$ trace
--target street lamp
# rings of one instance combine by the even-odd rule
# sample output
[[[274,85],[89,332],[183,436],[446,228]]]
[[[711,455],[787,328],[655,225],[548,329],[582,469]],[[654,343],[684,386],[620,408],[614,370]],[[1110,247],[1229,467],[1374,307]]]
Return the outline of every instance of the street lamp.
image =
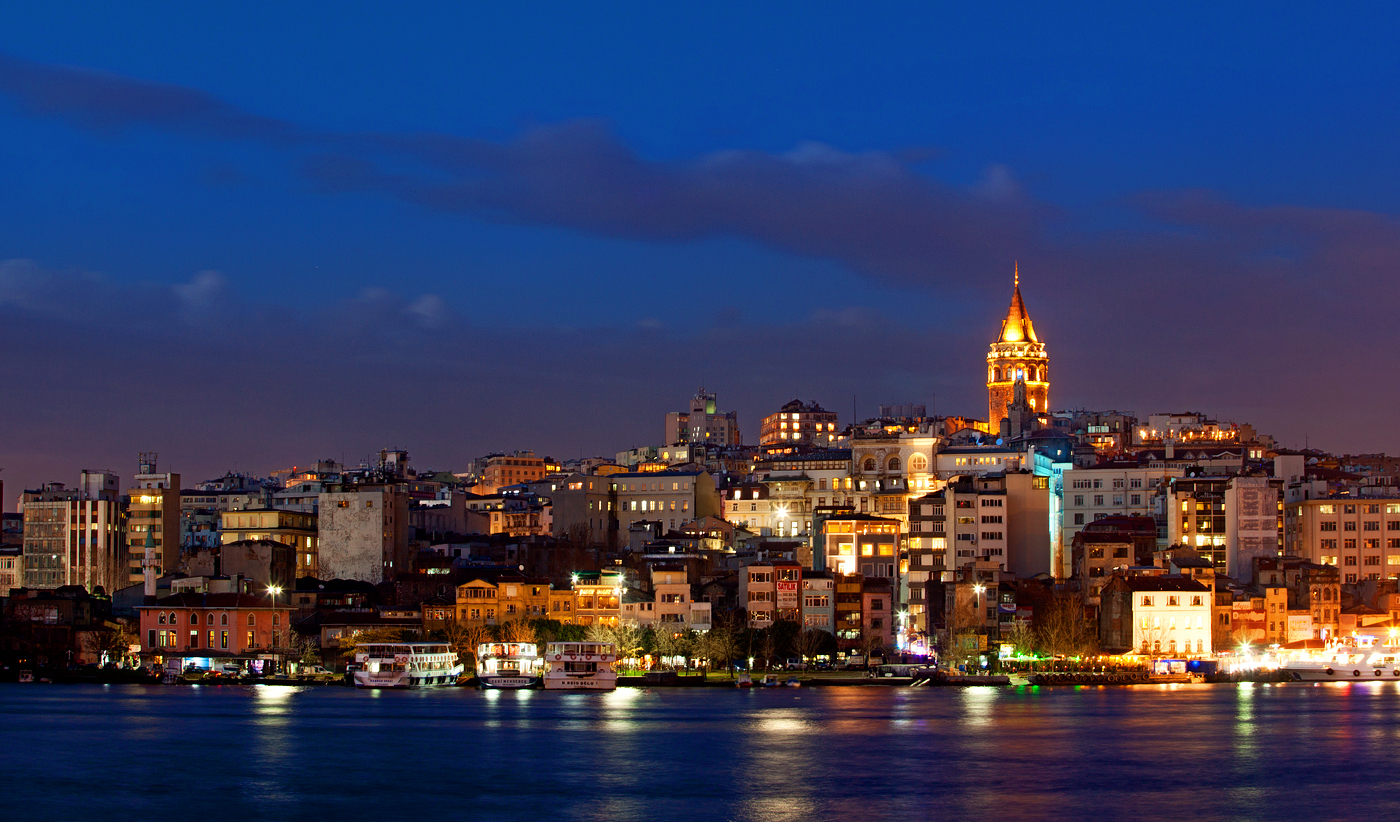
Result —
[[[270,595],[274,613],[272,618],[276,619],[276,598],[283,590],[281,586],[271,585],[267,589],[267,593]],[[274,645],[281,644],[275,641],[279,632],[273,631]],[[275,664],[277,657],[274,655],[273,660]],[[286,626],[290,632],[290,625]]]

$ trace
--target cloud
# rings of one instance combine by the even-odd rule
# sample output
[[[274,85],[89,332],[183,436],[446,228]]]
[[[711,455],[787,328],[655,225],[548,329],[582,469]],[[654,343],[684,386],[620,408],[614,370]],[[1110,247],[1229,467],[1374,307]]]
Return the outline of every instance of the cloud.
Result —
[[[1330,431],[1338,448],[1396,448],[1400,441],[1375,420],[1400,397],[1376,356],[1400,344],[1391,309],[1400,295],[1400,224],[1392,215],[1294,205],[1247,205],[1208,191],[1148,191],[1074,210],[1034,199],[1008,167],[993,165],[972,186],[951,185],[914,169],[925,157],[904,152],[851,151],[807,141],[786,152],[726,151],[662,161],[641,156],[597,121],[581,120],[530,129],[502,142],[438,134],[330,134],[250,113],[201,91],[0,57],[0,91],[31,112],[106,134],[139,127],[265,145],[294,160],[302,179],[327,195],[363,191],[445,213],[651,242],[738,238],[800,256],[837,260],[877,285],[922,290],[940,300],[924,328],[905,327],[867,308],[857,288],[806,320],[767,324],[720,306],[704,331],[656,326],[648,316],[616,317],[595,329],[475,327],[434,295],[371,290],[310,315],[240,302],[216,273],[200,273],[181,286],[120,285],[92,272],[47,270],[23,260],[0,263],[0,328],[10,363],[44,361],[55,374],[127,374],[138,361],[150,381],[94,380],[122,419],[76,417],[94,400],[65,379],[46,388],[19,365],[10,366],[26,442],[62,441],[68,430],[93,431],[73,449],[119,442],[134,453],[162,438],[193,436],[171,427],[184,418],[236,434],[218,453],[247,453],[267,462],[292,452],[415,442],[427,453],[465,460],[460,430],[472,432],[471,452],[513,447],[614,449],[644,442],[701,381],[719,387],[752,425],[769,406],[800,395],[874,402],[936,396],[941,412],[977,414],[985,339],[954,338],[944,330],[985,312],[989,337],[1008,296],[1011,260],[1019,258],[1030,311],[1058,369],[1051,402],[1145,413],[1188,406],[1249,421],[1294,443]],[[141,431],[142,411],[169,424]],[[186,453],[193,463],[207,442],[199,437]]]
[[[440,306],[433,294],[407,298],[375,288],[321,310],[296,313],[242,299],[220,279],[201,272],[184,285],[120,284],[90,272],[53,270],[25,261],[0,261],[0,377],[6,381],[6,445],[0,456],[9,491],[53,480],[71,482],[83,467],[110,467],[129,478],[138,451],[158,451],[163,464],[192,483],[234,468],[261,472],[329,456],[355,460],[384,446],[407,447],[419,466],[456,467],[491,449],[532,448],[561,457],[616,451],[659,441],[664,413],[682,407],[700,383],[720,392],[723,406],[740,411],[749,439],[757,439],[757,417],[800,393],[846,409],[854,394],[868,413],[882,399],[956,391],[953,374],[935,369],[916,387],[907,375],[927,368],[925,350],[952,350],[965,343],[933,330],[906,328],[873,311],[850,312],[840,330],[843,344],[814,359],[810,342],[833,328],[827,318],[713,328],[697,333],[620,319],[612,326],[582,330],[546,326],[506,329],[478,326]],[[227,311],[210,311],[197,323],[184,322],[191,293],[208,294],[211,288]]]
[[[115,133],[141,126],[233,140],[260,140],[282,143],[296,141],[300,130],[288,122],[248,113],[203,91],[170,84],[155,83],[88,69],[48,65],[26,61],[0,54],[0,91],[13,97],[24,109],[36,115],[56,117],[83,128],[104,133]]]

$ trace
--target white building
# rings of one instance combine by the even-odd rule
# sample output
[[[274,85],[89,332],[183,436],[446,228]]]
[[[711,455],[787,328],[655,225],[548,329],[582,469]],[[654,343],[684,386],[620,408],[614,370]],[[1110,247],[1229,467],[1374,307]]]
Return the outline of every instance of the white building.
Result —
[[[1212,589],[1208,586],[1185,576],[1145,576],[1125,577],[1120,575],[1112,578],[1101,592],[1100,632],[1103,649],[1107,652],[1133,652],[1155,656],[1209,656],[1212,652]]]

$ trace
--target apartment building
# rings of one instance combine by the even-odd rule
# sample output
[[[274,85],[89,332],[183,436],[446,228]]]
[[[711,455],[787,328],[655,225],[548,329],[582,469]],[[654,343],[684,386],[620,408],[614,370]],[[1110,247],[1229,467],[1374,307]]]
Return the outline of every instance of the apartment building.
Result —
[[[1313,562],[1332,566],[1338,569],[1345,584],[1370,579],[1388,579],[1400,574],[1400,498],[1327,497],[1290,503],[1300,524],[1301,555]]]
[[[77,488],[68,488],[60,483],[51,483],[36,491],[25,491],[20,503],[23,520],[22,557],[19,563],[16,586],[35,588],[54,588],[67,585],[81,585],[90,592],[100,587],[109,593],[127,584],[125,518],[119,499],[119,481],[116,475],[106,471],[82,471]]]

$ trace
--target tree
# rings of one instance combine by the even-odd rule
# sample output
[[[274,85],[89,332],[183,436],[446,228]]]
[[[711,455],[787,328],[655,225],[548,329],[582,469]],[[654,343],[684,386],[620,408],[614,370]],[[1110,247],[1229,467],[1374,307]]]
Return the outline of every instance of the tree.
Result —
[[[489,628],[483,625],[475,625],[461,622],[449,617],[440,633],[441,638],[448,643],[451,649],[457,656],[464,669],[473,673],[476,669],[476,657],[479,645],[490,642],[492,638]]]
[[[1049,656],[1077,657],[1095,654],[1098,649],[1097,634],[1086,620],[1083,605],[1073,597],[1057,597],[1039,617],[1036,634],[1041,649]]]
[[[798,634],[795,640],[795,647],[804,662],[811,662],[815,656],[819,654],[826,641],[827,632],[811,627],[806,627]]]
[[[300,633],[294,629],[288,629],[284,645],[288,659],[306,664],[319,662],[320,646],[318,638]]]
[[[945,612],[945,629],[941,644],[939,659],[940,664],[951,669],[966,664],[970,665],[975,663],[980,653],[980,642],[978,638],[982,623],[975,599],[971,596],[958,597],[955,589],[953,608]]]
[[[696,636],[694,632],[683,628],[672,629],[662,628],[654,632],[655,651],[664,660],[678,657],[687,658],[692,654],[696,644]]]
[[[742,641],[743,632],[733,613],[715,617],[710,630],[703,635],[696,650],[698,655],[708,660],[712,668],[717,667],[728,670],[733,674],[732,661],[739,657],[743,648]]]
[[[502,623],[499,627],[499,634],[502,641],[512,643],[536,643],[537,633],[535,627],[530,621],[523,619],[517,619]]]
[[[1012,628],[1004,639],[1007,643],[1012,645],[1015,655],[1024,657],[1033,655],[1036,649],[1037,639],[1035,632],[1027,621],[1018,620],[1013,623]]]
[[[130,646],[136,642],[135,636],[124,622],[106,622],[106,630],[102,629],[86,632],[84,636],[84,646],[85,650],[100,657],[102,662],[120,664],[130,656]]]
[[[403,630],[386,627],[377,627],[358,630],[341,636],[338,641],[339,650],[344,656],[353,657],[361,645],[380,643],[403,642]]]

